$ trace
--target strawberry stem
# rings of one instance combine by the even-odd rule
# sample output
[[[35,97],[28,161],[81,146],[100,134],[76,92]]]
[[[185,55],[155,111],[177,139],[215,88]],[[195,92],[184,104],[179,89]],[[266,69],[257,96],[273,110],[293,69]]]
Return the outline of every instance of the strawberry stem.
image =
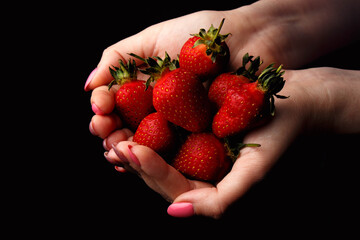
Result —
[[[239,143],[238,146],[239,150],[240,150],[246,147],[260,147],[261,145],[260,144],[250,143],[249,144]]]
[[[241,149],[245,148],[246,147],[259,147],[262,145],[254,143],[250,143],[244,144],[246,143],[241,143],[237,142],[235,138],[230,138],[226,137],[225,139],[224,137],[224,145],[227,152],[228,157],[229,156],[233,163],[236,161],[240,154]],[[235,140],[235,144],[234,142]]]
[[[218,28],[212,41],[210,45],[209,46],[211,49],[215,43],[216,39],[217,39],[221,29],[224,23],[225,19],[224,17],[221,22],[219,27]]]

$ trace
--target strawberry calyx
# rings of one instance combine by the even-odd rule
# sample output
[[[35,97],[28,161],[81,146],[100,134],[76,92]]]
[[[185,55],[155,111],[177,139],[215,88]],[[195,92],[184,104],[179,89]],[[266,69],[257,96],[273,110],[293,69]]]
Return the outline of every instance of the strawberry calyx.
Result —
[[[114,68],[109,67],[109,69],[110,73],[114,79],[112,80],[108,86],[108,90],[110,90],[112,86],[117,84],[121,86],[126,83],[137,79],[137,68],[134,60],[128,59],[130,60],[126,63],[125,63],[120,59],[119,61],[120,67],[111,66]]]
[[[252,82],[257,80],[258,79],[258,75],[257,77],[256,73],[259,69],[260,65],[264,62],[260,60],[260,56],[256,57],[253,61],[254,56],[249,56],[249,54],[247,53],[243,56],[242,65],[242,66],[237,69],[233,74],[238,75],[242,75],[248,78]],[[248,64],[248,68],[247,66]]]
[[[225,48],[221,45],[226,39],[230,34],[230,33],[224,35],[220,34],[220,31],[222,27],[225,20],[225,18],[223,18],[218,28],[214,28],[213,24],[206,32],[206,30],[202,28],[198,34],[191,34],[191,36],[196,36],[200,38],[194,43],[194,44],[193,48],[198,47],[197,46],[202,44],[206,45],[206,53],[209,57],[211,54],[211,59],[214,64],[218,55],[221,56],[225,56],[227,53],[226,48]]]
[[[146,82],[146,91],[147,89],[151,83],[157,80],[165,73],[169,71],[176,70],[174,69],[179,68],[179,63],[178,59],[175,59],[171,60],[171,59],[167,52],[165,52],[165,58],[163,59],[157,56],[154,57],[150,57],[146,59],[139,56],[133,53],[130,53],[129,55],[138,59],[144,62],[148,67],[145,69],[140,69],[140,73],[141,72],[145,74],[150,76],[149,77]]]
[[[283,77],[285,71],[282,70],[282,66],[281,64],[278,68],[274,67],[274,62],[267,67],[265,69],[259,76],[257,82],[258,80],[258,88],[264,91],[265,95],[269,98],[270,98],[270,112],[273,117],[275,114],[275,107],[274,100],[275,102],[274,96],[281,99],[285,99],[289,97],[289,96],[278,95],[277,93],[282,90],[283,86],[284,88],[285,81]]]

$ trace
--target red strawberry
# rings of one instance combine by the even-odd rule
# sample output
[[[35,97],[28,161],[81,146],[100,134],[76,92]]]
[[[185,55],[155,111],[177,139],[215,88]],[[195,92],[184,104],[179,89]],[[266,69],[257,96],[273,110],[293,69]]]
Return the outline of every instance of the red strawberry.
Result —
[[[209,100],[215,103],[218,110],[221,106],[222,106],[228,91],[230,89],[235,86],[240,86],[245,83],[249,83],[250,81],[249,79],[242,75],[238,75],[231,73],[223,73],[216,78],[210,86],[208,94]]]
[[[227,154],[224,144],[216,137],[211,133],[194,133],[190,134],[173,161],[172,166],[186,176],[194,179],[208,181],[218,181],[227,173],[231,165],[231,161]]]
[[[149,147],[155,151],[160,154],[164,154],[173,151],[175,146],[176,140],[177,139],[174,127],[171,123],[164,119],[160,113],[155,112],[150,114],[142,120],[133,137],[133,141],[138,143]]]
[[[225,42],[225,40],[230,34],[223,35],[219,34],[225,19],[222,19],[221,23],[218,29],[215,29],[212,24],[207,33],[204,28],[200,30],[199,34],[192,34],[193,37],[189,38],[185,43],[182,48],[180,52],[179,60],[181,68],[183,68],[192,72],[199,76],[202,79],[204,79],[215,76],[225,68],[229,60],[230,54],[228,47]]]
[[[157,57],[158,62],[151,58],[145,59],[139,58],[147,63],[150,67],[145,70],[142,70],[142,72],[150,75],[148,82],[158,80],[154,87],[153,96],[153,103],[156,110],[161,113],[164,118],[173,123],[191,132],[201,132],[209,126],[212,120],[212,116],[211,105],[208,99],[206,90],[196,75],[182,68],[170,69],[171,63],[176,64],[176,63],[170,61],[170,58],[167,54],[164,60]],[[137,56],[133,54],[132,56]]]
[[[263,113],[270,112],[273,116],[275,112],[274,100],[274,96],[281,98],[287,98],[277,94],[283,87],[285,83],[284,79],[282,77],[285,71],[281,71],[281,66],[277,69],[271,64],[263,71],[255,82],[243,84],[239,87],[233,87],[227,91],[226,97],[220,109],[213,119],[212,128],[213,132],[217,137],[222,138],[234,135],[258,125],[259,121],[264,119],[266,117]]]
[[[159,112],[169,121],[191,132],[200,132],[206,129],[211,122],[212,114],[210,102],[209,102],[205,88],[196,76],[192,73],[186,70],[179,68],[164,75],[160,78],[154,87],[154,92],[153,101],[155,109]]]
[[[248,53],[243,56],[243,64],[237,71],[230,73],[224,73],[219,75],[212,83],[209,89],[208,96],[210,101],[214,102],[218,110],[222,105],[229,89],[233,87],[239,87],[245,83],[249,83],[256,80],[257,78],[255,74],[261,64],[259,56],[254,60],[252,60],[253,56],[249,56]],[[246,66],[250,61],[250,65],[247,69]]]
[[[109,89],[115,84],[121,85],[121,86],[116,93],[115,98],[115,105],[122,119],[128,126],[131,130],[135,131],[138,126],[143,118],[144,118],[149,114],[154,111],[152,102],[153,94],[153,90],[151,86],[145,92],[145,85],[144,81],[137,80],[137,69],[134,61],[129,60],[126,66],[122,60],[119,60],[120,67],[109,68],[110,72],[114,79],[109,85]]]

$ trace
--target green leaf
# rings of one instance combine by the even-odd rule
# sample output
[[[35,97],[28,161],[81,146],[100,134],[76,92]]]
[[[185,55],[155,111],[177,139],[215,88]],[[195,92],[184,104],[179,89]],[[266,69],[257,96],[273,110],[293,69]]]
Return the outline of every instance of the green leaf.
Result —
[[[201,30],[200,28],[199,36],[200,38],[204,38],[206,35],[206,30],[202,28]]]
[[[275,114],[275,104],[273,95],[271,95],[270,98],[270,113],[273,118]]]
[[[155,60],[152,58],[148,58],[146,61],[146,62],[150,67],[155,68],[159,68],[160,67],[156,60]]]
[[[115,84],[117,84],[116,80],[112,80],[109,84],[108,87],[108,91],[110,91],[111,87]]]
[[[217,54],[216,52],[213,52],[211,56],[211,59],[214,64],[216,62]]]
[[[197,40],[194,44],[192,48],[194,48],[202,44],[205,44],[205,40],[201,39],[198,39],[200,40]]]
[[[147,61],[143,58],[133,53],[129,53],[127,54],[138,59],[144,62],[145,62]]]

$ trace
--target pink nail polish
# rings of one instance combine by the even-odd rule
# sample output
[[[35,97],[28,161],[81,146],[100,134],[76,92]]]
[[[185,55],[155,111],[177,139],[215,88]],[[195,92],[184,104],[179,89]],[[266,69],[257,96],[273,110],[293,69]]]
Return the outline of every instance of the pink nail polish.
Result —
[[[107,145],[107,138],[104,139],[102,145],[103,143],[103,148],[106,150],[110,150]]]
[[[91,121],[89,125],[89,130],[93,136],[94,135],[97,136],[97,134],[94,129]]]
[[[127,172],[125,168],[117,166],[115,166],[115,170],[121,173],[123,173]]]
[[[183,218],[190,217],[194,215],[194,209],[192,203],[180,202],[178,203],[174,203],[169,206],[167,210],[167,213],[172,216],[175,217]]]
[[[126,163],[128,164],[129,162],[127,158],[125,156],[121,151],[117,149],[115,144],[112,144],[112,147],[116,155],[117,155],[121,162]]]
[[[104,114],[98,106],[94,103],[92,105],[92,111],[97,115],[103,115]]]
[[[133,146],[132,145],[128,145],[128,152],[131,159],[139,168],[141,166],[140,162],[136,156],[132,151],[133,150],[131,150]]]
[[[88,87],[90,83],[95,75],[98,69],[99,68],[95,68],[90,74],[87,79],[85,84],[84,89],[85,91],[89,91]]]

